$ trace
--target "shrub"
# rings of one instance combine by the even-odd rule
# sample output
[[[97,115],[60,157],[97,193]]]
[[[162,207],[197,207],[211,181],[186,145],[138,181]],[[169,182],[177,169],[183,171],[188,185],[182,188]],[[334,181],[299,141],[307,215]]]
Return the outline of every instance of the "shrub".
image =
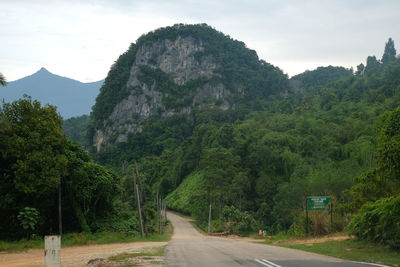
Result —
[[[27,234],[27,239],[30,239],[30,235],[36,228],[39,217],[39,213],[36,208],[29,207],[25,207],[22,211],[20,211],[17,217],[20,222],[21,225],[26,232]]]
[[[375,242],[381,243],[385,245],[389,245],[391,248],[399,250],[400,248],[400,195],[396,196],[397,197],[384,198],[372,203],[370,202],[365,204],[349,224],[349,228],[358,238]]]

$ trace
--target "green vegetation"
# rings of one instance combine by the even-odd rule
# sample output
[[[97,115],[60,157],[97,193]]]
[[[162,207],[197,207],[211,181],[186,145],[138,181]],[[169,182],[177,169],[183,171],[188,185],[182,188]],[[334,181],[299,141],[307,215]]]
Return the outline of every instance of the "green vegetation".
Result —
[[[63,121],[62,127],[63,131],[68,138],[73,141],[76,142],[80,143],[85,149],[88,149],[90,145],[88,134],[88,127],[90,124],[90,117],[87,115],[83,115],[78,117],[73,117],[69,119]]]
[[[349,223],[351,216],[360,208],[355,204],[365,202],[360,197],[369,195],[367,190],[364,194],[351,194],[357,187],[356,177],[364,177],[379,164],[379,153],[375,153],[377,143],[379,152],[380,137],[376,136],[376,126],[382,113],[397,107],[400,99],[398,83],[393,81],[399,72],[400,61],[398,60],[386,64],[378,62],[376,70],[354,75],[340,68],[319,68],[310,76],[319,79],[328,71],[337,72],[336,80],[328,80],[321,85],[309,81],[303,92],[295,93],[284,99],[267,100],[270,105],[261,111],[254,111],[246,115],[219,111],[210,107],[206,107],[194,113],[195,120],[188,130],[193,129],[187,136],[173,142],[169,134],[168,142],[171,146],[163,147],[155,153],[145,153],[138,157],[143,167],[143,173],[148,177],[153,177],[153,187],[168,195],[167,202],[169,207],[192,215],[203,227],[207,224],[209,203],[212,205],[213,231],[228,231],[227,224],[229,220],[223,211],[225,206],[234,207],[241,212],[247,212],[257,221],[253,227],[259,227],[273,233],[288,229],[296,235],[303,235],[305,227],[304,197],[311,195],[332,195],[334,209],[332,229],[325,227],[313,232],[324,233],[341,230]],[[392,179],[385,188],[396,189]],[[396,150],[396,145],[386,147]],[[311,227],[319,223],[311,221]],[[393,167],[396,161],[393,155]],[[174,127],[169,123],[167,127]],[[369,69],[373,68],[367,63]],[[395,173],[390,175],[399,176]]]
[[[20,223],[23,228],[27,233],[27,238],[29,241],[30,237],[30,232],[34,230],[35,230],[38,221],[39,215],[39,213],[36,208],[26,207],[21,211],[20,211],[17,217],[20,222]]]
[[[29,97],[10,103],[4,103],[1,112],[4,122],[0,139],[1,151],[0,210],[4,219],[0,221],[1,238],[15,238],[22,237],[27,225],[24,223],[22,228],[18,222],[28,222],[29,229],[34,230],[36,234],[55,233],[58,228],[57,211],[58,203],[57,193],[59,186],[61,186],[64,226],[65,231],[76,231],[83,230],[88,232],[101,228],[96,225],[97,221],[109,216],[113,211],[112,199],[117,191],[116,182],[116,176],[108,170],[92,161],[88,153],[83,150],[79,145],[68,140],[61,129],[61,119],[53,106],[46,106],[42,107],[38,101],[33,101]],[[23,214],[19,212],[29,205],[39,213],[28,215],[26,209]]]
[[[357,215],[353,219],[349,226],[353,233],[359,238],[387,245],[394,249],[400,249],[400,226],[398,214],[400,213],[400,194],[399,196],[390,198],[383,198],[372,203],[368,203],[364,204]]]
[[[137,94],[140,88],[127,88],[127,83],[136,52],[143,44],[151,44],[160,40],[191,36],[204,44],[204,49],[196,54],[195,58],[201,61],[212,55],[219,67],[216,77],[196,79],[178,87],[170,76],[157,69],[141,66],[140,80],[169,95],[162,100],[171,109],[191,106],[190,114],[176,114],[172,116],[155,115],[140,123],[141,131],[128,136],[127,142],[112,144],[101,152],[90,155],[79,145],[68,140],[61,129],[61,120],[53,106],[40,107],[40,103],[27,98],[11,103],[4,103],[1,112],[0,211],[6,220],[0,220],[0,238],[17,239],[27,234],[18,222],[18,213],[27,206],[37,209],[39,214],[31,233],[38,235],[57,232],[57,190],[61,185],[63,210],[63,224],[66,232],[85,232],[74,236],[80,243],[91,242],[91,236],[103,232],[117,232],[129,238],[137,238],[139,231],[132,175],[137,162],[140,179],[140,192],[145,235],[149,237],[158,232],[158,219],[155,197],[165,198],[169,208],[192,215],[201,228],[206,228],[211,204],[212,232],[247,232],[262,228],[270,234],[283,233],[289,236],[303,236],[305,232],[305,196],[330,195],[334,209],[332,227],[327,227],[326,215],[310,216],[311,233],[320,234],[344,230],[350,223],[350,229],[358,238],[376,242],[399,249],[400,137],[400,60],[396,55],[393,40],[387,42],[382,60],[369,56],[365,65],[360,63],[356,72],[339,67],[323,67],[295,76],[290,80],[277,68],[261,60],[241,42],[236,41],[206,25],[179,25],[157,30],[141,37],[113,65],[97,99],[90,118],[82,117],[64,122],[65,131],[76,140],[83,140],[85,130],[81,126],[91,124],[87,130],[89,139],[93,137],[94,129],[104,129],[114,106],[134,90]],[[192,106],[193,89],[212,82],[224,84],[228,90],[242,88],[243,92],[229,98],[233,108],[223,111],[214,103]],[[132,116],[130,123],[138,123],[138,117]]]
[[[353,233],[359,238],[380,243],[391,247],[395,249],[400,249],[400,225],[399,221],[400,207],[400,141],[400,106],[393,111],[383,114],[378,125],[378,130],[376,152],[376,168],[369,170],[358,178],[358,183],[354,185],[351,192],[355,198],[354,207],[362,206],[358,213],[353,219],[349,226]]]
[[[400,256],[399,252],[394,251],[384,246],[378,245],[374,243],[349,239],[350,240],[338,241],[329,241],[320,243],[306,244],[300,244],[290,245],[280,244],[280,246],[302,250],[321,254],[354,261],[358,261],[375,263],[386,264],[392,264],[396,266],[400,261]]]
[[[309,88],[315,86],[325,86],[332,82],[335,82],[343,78],[343,79],[351,77],[353,75],[353,71],[342,67],[337,67],[329,66],[327,67],[319,67],[313,71],[306,71],[303,73],[296,75],[291,78],[292,81],[299,81],[301,87],[305,88]]]
[[[32,237],[28,240],[26,239],[22,239],[14,241],[6,241],[0,240],[0,252],[19,252],[24,251],[29,249],[40,248],[44,248],[44,239],[41,237],[34,236],[36,237]]]
[[[94,162],[89,154],[77,143],[72,142],[66,137],[61,128],[61,118],[57,113],[55,107],[48,105],[42,107],[38,101],[33,101],[29,96],[12,103],[4,103],[0,111],[1,117],[1,127],[0,144],[1,148],[0,211],[4,217],[0,222],[0,238],[7,240],[16,240],[25,236],[29,238],[58,233],[58,197],[60,192],[61,196],[63,232],[66,233],[64,242],[69,243],[68,233],[84,231],[84,234],[73,234],[73,244],[83,244],[97,239],[99,243],[105,237],[105,242],[110,242],[114,236],[118,236],[115,241],[120,240],[138,238],[138,222],[136,216],[136,203],[133,192],[132,176],[125,173],[121,176],[117,176],[114,172]],[[157,226],[156,206],[150,191],[144,192],[143,205],[145,216],[145,235],[150,239],[160,239],[153,234],[157,232]],[[38,243],[20,241],[16,247],[28,247]],[[97,235],[97,233],[112,232],[109,239],[106,234]]]
[[[127,142],[95,154],[96,160],[113,165],[117,170],[124,159],[129,162],[137,160],[151,192],[159,192],[166,197],[167,204],[172,209],[191,214],[202,228],[206,228],[210,203],[212,207],[212,231],[239,231],[244,232],[260,228],[270,233],[287,232],[294,236],[305,235],[305,197],[312,195],[331,195],[334,208],[332,227],[328,226],[329,220],[323,216],[310,216],[311,233],[320,234],[343,230],[365,202],[395,196],[399,193],[398,152],[397,123],[397,111],[400,98],[400,61],[396,56],[393,40],[389,39],[381,62],[373,56],[368,57],[366,64],[359,64],[356,72],[340,67],[321,67],[293,77],[290,82],[295,90],[289,87],[289,81],[283,75],[271,82],[273,71],[251,51],[246,49],[243,43],[237,42],[205,25],[177,25],[155,31],[139,38],[137,45],[146,42],[150,43],[167,38],[173,40],[178,36],[194,36],[205,43],[205,50],[195,55],[199,61],[209,54],[216,58],[221,67],[219,80],[225,84],[245,84],[245,96],[231,99],[236,103],[235,109],[221,110],[214,105],[195,107],[190,115],[175,115],[171,117],[153,117],[144,122],[142,132],[130,135]],[[141,82],[163,85],[158,89],[167,91],[181,101],[190,95],[190,88],[177,89],[170,77],[155,69],[145,69]],[[239,216],[228,215],[227,209],[231,209]],[[396,213],[390,219],[393,223],[400,215]],[[229,47],[226,53],[221,53],[220,47]],[[243,77],[236,70],[243,72]]]

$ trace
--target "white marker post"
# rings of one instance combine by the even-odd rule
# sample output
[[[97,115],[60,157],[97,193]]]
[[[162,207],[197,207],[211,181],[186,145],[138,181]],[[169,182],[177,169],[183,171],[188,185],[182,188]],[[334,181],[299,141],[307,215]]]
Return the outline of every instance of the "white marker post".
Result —
[[[45,267],[60,267],[61,265],[61,237],[58,235],[54,235],[50,236],[45,236],[45,253],[44,251],[45,259]]]

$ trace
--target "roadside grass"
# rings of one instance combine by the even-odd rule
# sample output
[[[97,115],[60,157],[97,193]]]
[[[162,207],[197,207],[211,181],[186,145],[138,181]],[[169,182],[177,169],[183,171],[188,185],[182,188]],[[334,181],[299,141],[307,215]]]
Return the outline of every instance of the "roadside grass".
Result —
[[[164,234],[154,234],[144,238],[141,238],[137,236],[127,235],[126,233],[114,232],[80,233],[67,233],[62,235],[62,247],[103,244],[119,243],[138,242],[166,242],[170,240],[173,233],[173,228],[172,224],[168,221],[166,230]],[[29,249],[44,249],[44,239],[41,237],[35,237],[30,240],[23,239],[15,241],[0,241],[0,252],[18,252],[25,251]]]
[[[44,247],[44,243],[43,239],[36,238],[29,240],[23,239],[16,241],[0,241],[0,252],[18,252],[23,251],[34,248],[42,248]]]
[[[358,240],[354,238],[350,238],[345,240],[333,240],[317,243],[291,244],[291,241],[296,240],[296,239],[281,233],[280,235],[270,237],[265,243],[274,245],[316,253],[348,260],[390,265],[393,266],[400,266],[400,251],[395,251],[385,246],[374,243]]]

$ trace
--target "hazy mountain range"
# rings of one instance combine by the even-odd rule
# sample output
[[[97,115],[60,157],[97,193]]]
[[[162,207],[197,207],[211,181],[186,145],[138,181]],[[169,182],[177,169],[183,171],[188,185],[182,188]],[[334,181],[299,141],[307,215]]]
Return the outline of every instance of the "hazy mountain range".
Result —
[[[84,83],[68,78],[56,75],[43,68],[29,76],[7,83],[7,86],[0,88],[0,99],[4,99],[8,103],[23,97],[24,93],[32,97],[32,98],[40,101],[42,105],[49,104],[56,106],[58,111],[64,119],[90,113],[92,107],[95,103],[96,97],[99,93],[100,88],[104,82],[104,80],[88,83]]]

